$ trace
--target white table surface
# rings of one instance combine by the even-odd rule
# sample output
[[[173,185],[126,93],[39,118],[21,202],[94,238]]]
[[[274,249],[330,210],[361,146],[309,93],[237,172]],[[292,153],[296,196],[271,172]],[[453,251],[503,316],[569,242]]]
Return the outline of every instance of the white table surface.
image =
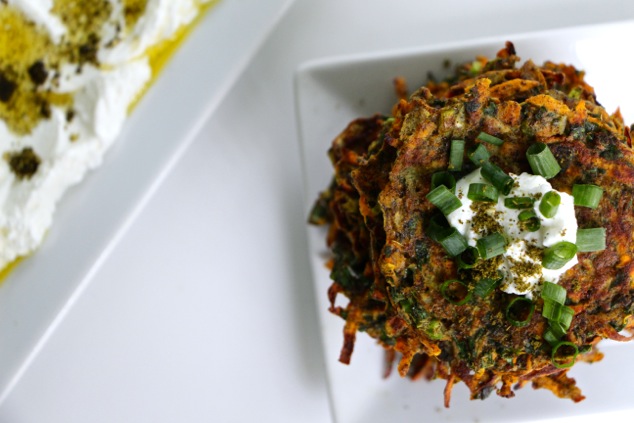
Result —
[[[301,175],[293,101],[293,72],[301,62],[319,57],[419,46],[464,39],[634,18],[634,2],[613,0],[595,1],[563,0],[535,0],[529,4],[498,0],[457,0],[426,2],[415,0],[296,0],[252,59],[227,96],[41,350],[0,408],[0,423],[149,422],[324,422],[331,421],[316,312],[315,301],[306,254]]]

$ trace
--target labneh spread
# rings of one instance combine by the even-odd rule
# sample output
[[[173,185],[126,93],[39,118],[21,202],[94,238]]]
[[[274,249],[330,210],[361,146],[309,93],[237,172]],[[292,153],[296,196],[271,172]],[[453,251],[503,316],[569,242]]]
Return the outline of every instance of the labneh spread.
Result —
[[[151,81],[156,69],[152,65],[157,55],[165,54],[180,35],[202,12],[209,0],[0,0],[0,177],[0,269],[37,248],[51,224],[57,203],[68,187],[81,181],[88,170],[97,167],[102,161],[104,153],[117,137],[131,107]]]

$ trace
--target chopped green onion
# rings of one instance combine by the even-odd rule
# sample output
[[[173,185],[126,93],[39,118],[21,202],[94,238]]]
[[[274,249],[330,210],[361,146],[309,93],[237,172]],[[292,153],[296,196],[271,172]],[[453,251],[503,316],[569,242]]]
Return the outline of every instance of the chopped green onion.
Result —
[[[439,242],[450,230],[449,224],[446,219],[442,214],[437,213],[432,216],[429,220],[427,224],[426,231],[427,235],[435,241]]]
[[[506,241],[504,237],[499,233],[495,232],[476,241],[476,247],[480,255],[484,259],[489,259],[496,256],[503,254],[506,250]]]
[[[451,193],[455,193],[456,181],[454,175],[447,171],[440,171],[434,173],[431,178],[431,189],[433,190],[439,186],[444,185]]]
[[[490,154],[487,149],[483,144],[479,144],[469,155],[469,159],[477,166],[481,166],[490,159]]]
[[[562,328],[566,331],[570,326],[571,322],[574,315],[574,310],[569,307],[551,300],[546,300],[545,298],[542,314],[547,320],[561,324]]]
[[[561,198],[559,194],[555,191],[549,191],[543,196],[539,205],[539,210],[542,215],[547,218],[551,218],[555,216],[558,210],[558,208],[561,202]]]
[[[443,214],[447,215],[461,207],[462,205],[461,201],[444,185],[439,185],[427,194],[426,198],[433,204],[438,207]]]
[[[500,283],[502,280],[502,278],[495,279],[489,278],[484,278],[479,280],[476,285],[473,292],[476,295],[483,298],[491,294]]]
[[[574,343],[565,341],[567,342],[561,342],[555,345],[552,350],[551,357],[552,364],[556,367],[561,369],[570,367],[575,364],[576,358],[579,352],[577,347]],[[565,359],[569,360],[563,361]]]
[[[561,168],[549,147],[543,143],[535,143],[528,148],[526,154],[529,164],[534,174],[542,176],[547,179],[554,177],[561,169]]]
[[[549,328],[553,334],[553,335],[557,337],[557,339],[561,339],[566,333],[566,329],[558,322],[554,321],[550,321],[549,324]]]
[[[548,300],[560,304],[564,304],[567,294],[565,289],[560,285],[551,282],[545,281],[542,287],[541,296],[544,300]]]
[[[586,228],[586,229],[577,229],[576,243],[578,252],[593,252],[606,250],[606,228]]]
[[[502,169],[495,165],[487,161],[482,165],[481,169],[481,173],[482,177],[490,182],[504,195],[508,195],[513,187],[514,182],[513,178],[506,174]]]
[[[531,210],[524,210],[518,214],[518,219],[520,222],[520,229],[525,230],[529,232],[534,232],[540,229],[541,225],[541,222],[537,216],[534,210],[530,209]]]
[[[468,248],[468,244],[465,238],[454,228],[449,228],[438,241],[445,249],[447,253],[451,256],[456,256],[460,254]]]
[[[462,168],[464,156],[465,142],[464,140],[452,140],[450,150],[450,157],[448,169],[452,171],[460,171]]]
[[[543,255],[542,266],[547,269],[551,269],[555,270],[561,268],[576,255],[577,251],[576,245],[566,241],[562,241],[554,245],[545,249]]]
[[[535,202],[535,199],[531,197],[507,197],[504,201],[505,207],[512,209],[521,209],[532,208]]]
[[[479,253],[476,247],[468,246],[462,253],[457,256],[457,262],[458,268],[463,269],[469,269],[474,267],[476,263],[479,258]]]
[[[504,141],[501,139],[491,135],[484,132],[481,132],[477,137],[477,139],[494,145],[498,146],[502,145]]]
[[[506,313],[505,314],[508,321],[513,325],[517,327],[523,327],[529,324],[531,320],[534,311],[535,305],[531,300],[525,297],[515,297],[509,304],[506,309]]]
[[[528,232],[534,232],[538,231],[541,227],[541,223],[539,219],[537,217],[529,219],[525,222],[523,222],[523,228]]]
[[[556,345],[561,337],[556,336],[553,332],[551,328],[548,328],[544,333],[543,338],[544,336],[544,341],[545,340],[552,346]]]
[[[549,282],[544,282],[542,289],[541,296],[543,299],[543,304],[542,315],[549,321],[549,327],[544,334],[544,339],[552,345],[554,345],[565,335],[571,324],[574,314],[574,310],[570,307],[564,305],[566,298],[566,290],[562,286]]]
[[[468,302],[471,297],[471,293],[465,283],[459,280],[454,279],[445,281],[441,286],[440,290],[443,297],[451,303],[455,305],[462,305]]]
[[[497,202],[499,194],[497,189],[493,186],[488,184],[480,183],[471,183],[469,186],[467,197],[468,198],[473,201],[478,201]]]
[[[558,321],[562,326],[565,330],[569,329],[574,315],[574,311],[571,307],[567,306],[562,306],[562,308],[560,312],[560,316]]]
[[[546,319],[558,322],[561,315],[561,309],[563,306],[562,304],[552,301],[548,300],[544,300],[544,306],[543,304],[542,314]]]
[[[574,198],[574,205],[579,206],[586,207],[594,209],[598,206],[603,194],[603,189],[598,186],[590,184],[574,184],[572,190],[572,194]]]

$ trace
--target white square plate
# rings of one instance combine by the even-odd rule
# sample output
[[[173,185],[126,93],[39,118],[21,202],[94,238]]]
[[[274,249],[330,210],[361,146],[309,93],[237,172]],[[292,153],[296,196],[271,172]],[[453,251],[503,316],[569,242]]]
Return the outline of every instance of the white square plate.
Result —
[[[388,113],[396,100],[392,83],[394,76],[405,76],[410,90],[425,83],[429,72],[441,78],[448,72],[443,64],[448,59],[454,64],[472,60],[477,55],[494,56],[507,39],[513,42],[519,57],[541,63],[547,60],[569,63],[587,71],[587,79],[595,88],[599,101],[612,113],[619,105],[626,121],[631,124],[634,120],[634,87],[631,76],[634,63],[634,56],[628,53],[634,34],[634,21],[621,23],[582,27],[464,42],[413,51],[390,52],[383,54],[337,58],[309,63],[299,69],[296,76],[296,102],[303,157],[307,214],[319,192],[326,188],[332,175],[332,169],[326,154],[332,140],[352,119],[377,113]],[[631,400],[631,382],[634,377],[634,370],[629,364],[634,353],[634,344],[603,343],[601,350],[607,354],[603,361],[591,366],[583,363],[576,365],[569,374],[576,379],[587,399],[579,404],[557,398],[547,390],[533,390],[529,385],[518,391],[512,400],[500,398],[493,394],[485,401],[470,401],[466,387],[461,383],[454,388],[450,410],[443,407],[444,381],[412,382],[395,374],[386,380],[382,378],[383,350],[365,334],[359,334],[350,367],[339,363],[338,358],[343,339],[343,321],[329,313],[326,292],[330,283],[328,272],[324,267],[325,235],[323,228],[309,227],[309,248],[319,311],[333,414],[339,423],[361,422],[480,421],[497,422],[550,420],[617,412],[634,415],[634,404]]]
[[[293,0],[221,0],[209,10],[176,52],[129,118],[120,137],[107,155],[101,168],[87,176],[83,182],[69,191],[57,210],[53,225],[44,244],[36,253],[19,264],[0,285],[0,403],[5,399],[9,391],[84,288],[165,176],[181,155],[247,64],[267,34],[289,6]],[[155,242],[167,242],[157,232]],[[113,308],[104,313],[118,313]]]

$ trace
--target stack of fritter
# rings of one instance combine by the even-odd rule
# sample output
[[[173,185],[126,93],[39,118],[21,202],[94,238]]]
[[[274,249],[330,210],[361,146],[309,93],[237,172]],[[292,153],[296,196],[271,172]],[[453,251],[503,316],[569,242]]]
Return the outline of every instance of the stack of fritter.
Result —
[[[511,173],[531,172],[525,150],[536,142],[547,143],[562,169],[550,182],[557,191],[571,193],[572,184],[595,184],[605,191],[597,209],[577,207],[575,211],[579,227],[601,227],[606,229],[606,247],[603,251],[577,254],[579,262],[558,281],[567,291],[566,304],[574,310],[574,317],[564,340],[575,345],[579,352],[576,361],[598,361],[602,356],[594,347],[602,339],[628,340],[621,331],[628,328],[633,311],[634,249],[634,161],[630,133],[618,111],[610,116],[596,100],[594,89],[584,81],[584,73],[571,66],[547,62],[541,67],[528,60],[521,67],[511,42],[491,60],[481,58],[459,67],[454,77],[441,83],[431,82],[394,106],[391,117],[379,115],[355,120],[335,139],[329,152],[335,171],[331,186],[319,197],[310,218],[312,223],[329,225],[327,242],[332,251],[332,284],[328,292],[332,312],[346,320],[340,361],[349,363],[357,331],[368,333],[386,349],[389,358],[400,357],[397,370],[403,376],[447,379],[444,403],[448,406],[453,383],[464,381],[474,398],[485,399],[494,389],[499,396],[512,397],[514,389],[528,383],[552,390],[557,396],[579,401],[584,398],[565,369],[553,362],[553,347],[543,338],[549,322],[542,315],[543,299],[535,297],[535,312],[526,326],[516,327],[505,318],[505,309],[514,296],[498,289],[486,297],[473,296],[463,306],[449,303],[439,290],[445,280],[464,278],[455,261],[426,231],[436,209],[427,199],[433,173],[448,169],[451,139],[465,140],[467,152],[480,142],[477,137],[482,131],[505,140],[501,146],[487,145],[491,162]],[[335,297],[342,292],[350,301],[345,307],[335,306]],[[476,165],[466,160],[458,177],[473,171]]]

